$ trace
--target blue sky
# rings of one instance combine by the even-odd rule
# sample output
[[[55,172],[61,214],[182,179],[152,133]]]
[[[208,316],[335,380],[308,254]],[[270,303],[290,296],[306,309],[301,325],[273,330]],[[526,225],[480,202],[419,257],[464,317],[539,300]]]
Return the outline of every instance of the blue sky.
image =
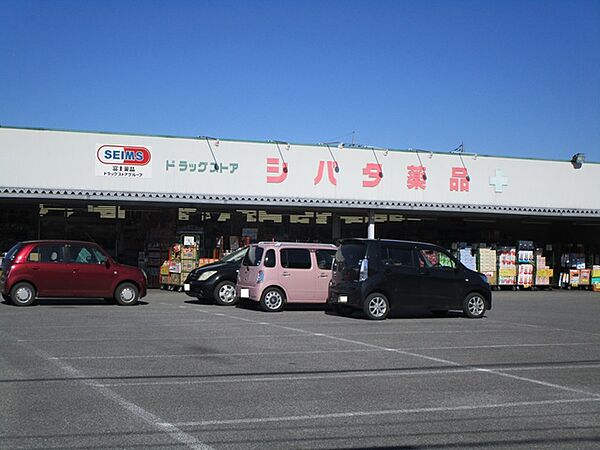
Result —
[[[0,1],[0,121],[1,125],[188,136],[206,135],[224,138],[259,140],[276,139],[304,144],[338,140],[350,142],[354,130],[356,143],[393,148],[420,148],[437,151],[451,150],[463,141],[466,151],[482,154],[567,159],[576,152],[584,152],[588,160],[600,162],[600,1],[309,1],[92,1]]]

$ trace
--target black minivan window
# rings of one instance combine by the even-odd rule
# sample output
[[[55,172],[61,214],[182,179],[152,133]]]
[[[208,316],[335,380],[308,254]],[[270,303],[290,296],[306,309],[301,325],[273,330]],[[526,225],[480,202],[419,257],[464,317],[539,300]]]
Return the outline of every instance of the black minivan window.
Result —
[[[382,262],[386,265],[401,266],[414,267],[415,265],[413,259],[413,253],[412,249],[408,248],[399,247],[393,246],[388,247],[382,247]]]
[[[332,270],[332,263],[335,256],[336,250],[316,250],[316,254],[317,264],[319,269],[326,270]]]
[[[310,251],[306,249],[282,249],[280,253],[281,257],[281,263],[282,267],[292,269],[311,269],[311,264]]]
[[[264,249],[261,247],[255,246],[251,246],[243,260],[242,264],[245,266],[258,266],[261,261]]]
[[[449,255],[444,252],[439,251],[434,249],[418,249],[419,257],[419,267],[433,267],[447,269],[456,269],[456,264]]]
[[[361,260],[365,258],[367,248],[365,244],[361,243],[343,243],[338,249],[335,255],[334,265],[334,269],[340,271],[351,270],[358,268]]]

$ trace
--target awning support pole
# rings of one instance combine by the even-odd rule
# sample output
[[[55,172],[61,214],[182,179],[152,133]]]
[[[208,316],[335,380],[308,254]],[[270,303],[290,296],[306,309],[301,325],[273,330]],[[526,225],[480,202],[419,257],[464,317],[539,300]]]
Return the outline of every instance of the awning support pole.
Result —
[[[368,220],[368,238],[371,239],[375,239],[375,213],[374,209],[369,211]]]

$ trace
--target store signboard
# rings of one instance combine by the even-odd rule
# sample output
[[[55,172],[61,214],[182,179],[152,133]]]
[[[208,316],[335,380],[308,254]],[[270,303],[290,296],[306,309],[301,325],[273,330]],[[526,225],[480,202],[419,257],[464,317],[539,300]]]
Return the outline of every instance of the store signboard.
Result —
[[[170,196],[190,194],[268,198],[314,199],[329,201],[342,205],[354,201],[369,201],[376,207],[387,202],[414,202],[418,204],[430,204],[560,208],[600,210],[600,164],[586,162],[578,170],[568,161],[552,161],[407,151],[389,151],[331,146],[287,145],[233,141],[158,137],[0,128],[0,187],[11,188],[93,190],[104,192],[153,193]],[[36,161],[35,165],[25,167],[26,161]]]
[[[118,178],[151,178],[152,174],[152,151],[150,147],[146,146],[96,144],[96,157],[95,176]]]

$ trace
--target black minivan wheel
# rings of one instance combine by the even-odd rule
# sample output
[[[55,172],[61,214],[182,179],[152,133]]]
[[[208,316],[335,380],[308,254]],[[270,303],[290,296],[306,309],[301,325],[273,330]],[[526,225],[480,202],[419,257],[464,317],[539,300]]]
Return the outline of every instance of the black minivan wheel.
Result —
[[[285,302],[285,298],[283,293],[280,289],[276,288],[267,288],[263,293],[260,300],[260,305],[262,309],[266,312],[278,312],[283,310]]]
[[[215,301],[218,305],[227,306],[235,305],[238,301],[240,299],[236,296],[235,283],[230,281],[223,281],[217,285],[214,291],[213,296]]]
[[[481,318],[484,316],[486,309],[485,301],[484,297],[480,294],[475,292],[468,294],[463,302],[463,310],[465,315],[469,318]]]
[[[121,284],[116,288],[115,293],[115,299],[117,303],[122,306],[126,306],[135,305],[138,303],[139,295],[139,290],[134,284],[127,282]]]
[[[10,292],[10,296],[12,303],[16,306],[28,306],[32,305],[35,301],[36,295],[36,290],[32,284],[25,282],[19,282],[13,286]]]
[[[383,320],[387,317],[390,308],[388,299],[385,295],[378,293],[371,293],[366,299],[363,306],[363,310],[367,317],[372,320]]]

